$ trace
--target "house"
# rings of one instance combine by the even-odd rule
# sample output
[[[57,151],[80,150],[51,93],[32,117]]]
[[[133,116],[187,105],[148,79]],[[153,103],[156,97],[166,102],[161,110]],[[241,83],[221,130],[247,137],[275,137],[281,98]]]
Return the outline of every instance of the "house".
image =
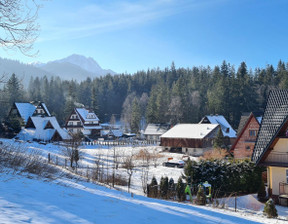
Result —
[[[267,167],[267,183],[269,196],[273,197],[278,203],[287,205],[288,191],[288,117],[288,90],[274,90],[269,93],[264,113],[251,159],[259,166],[263,166]]]
[[[233,154],[235,159],[250,159],[252,155],[257,136],[261,122],[262,118],[261,113],[257,112],[253,112],[249,113],[243,113],[241,117],[238,129],[237,137],[234,143],[230,149],[230,153],[232,153]]]
[[[26,124],[30,116],[41,116],[50,117],[51,115],[46,106],[45,103],[41,102],[37,102],[35,105],[34,102],[28,103],[18,103],[16,102],[13,104],[8,116],[11,118],[11,117],[15,118],[19,118],[21,121],[21,125],[23,128]]]
[[[224,137],[224,141],[225,145],[232,145],[236,139],[236,132],[228,122],[223,115],[207,115],[202,118],[202,120],[198,123],[203,124],[219,124],[223,135]]]
[[[18,135],[16,137],[19,139],[27,141],[27,140],[34,141],[59,141],[68,140],[71,138],[66,130],[61,128],[58,123],[56,118],[53,116],[48,117],[36,116],[33,116],[29,117],[24,129],[22,129]]]
[[[102,137],[109,140],[113,140],[121,138],[123,135],[123,134],[122,130],[118,129],[110,129],[108,130],[101,130],[101,137]]]
[[[217,134],[220,129],[220,125],[216,124],[178,124],[169,130],[160,137],[160,145],[166,150],[185,153],[194,156],[199,156],[203,155],[207,151],[213,149],[213,141],[217,135]]]
[[[160,141],[160,136],[166,132],[170,129],[170,124],[157,124],[149,123],[146,128],[144,132],[144,137],[145,135],[146,140],[159,141]]]
[[[95,113],[84,108],[74,108],[67,121],[66,122],[65,126],[66,128],[69,132],[74,133],[82,132],[83,134],[92,138],[99,137],[100,135],[100,131],[102,128],[99,119]]]

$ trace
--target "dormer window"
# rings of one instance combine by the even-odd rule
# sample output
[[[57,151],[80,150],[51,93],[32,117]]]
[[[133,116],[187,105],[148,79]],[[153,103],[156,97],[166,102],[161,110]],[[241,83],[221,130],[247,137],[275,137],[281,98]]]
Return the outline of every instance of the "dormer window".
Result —
[[[88,119],[96,119],[96,118],[95,114],[91,113],[88,113],[87,118]]]

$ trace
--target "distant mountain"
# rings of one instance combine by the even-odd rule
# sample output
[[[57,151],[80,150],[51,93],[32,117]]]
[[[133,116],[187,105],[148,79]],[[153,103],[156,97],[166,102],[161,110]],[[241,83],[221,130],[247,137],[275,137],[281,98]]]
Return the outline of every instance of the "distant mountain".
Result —
[[[49,62],[46,64],[36,64],[36,66],[50,73],[52,73],[59,76],[63,79],[69,79],[80,80],[78,81],[84,80],[88,77],[94,78],[96,77],[103,76],[109,74],[113,75],[117,73],[111,70],[102,69],[99,65],[94,59],[90,57],[88,58],[84,56],[74,54],[63,59],[62,59]]]
[[[3,73],[9,78],[14,72],[23,82],[23,86],[27,87],[31,77],[40,77],[47,76],[48,78],[54,76],[58,76],[64,80],[73,80],[80,81],[84,80],[88,77],[93,78],[110,74],[112,75],[117,74],[113,71],[108,69],[102,69],[96,61],[92,57],[88,58],[84,56],[74,54],[63,59],[53,61],[46,63],[36,62],[29,64],[25,64],[18,61],[7,59],[0,58],[0,77]]]
[[[0,76],[4,74],[8,79],[13,73],[16,74],[19,79],[22,80],[24,87],[28,87],[28,85],[29,81],[32,76],[34,77],[38,76],[39,77],[45,77],[43,76],[51,77],[53,74],[47,71],[45,71],[38,67],[36,67],[30,64],[25,64],[15,60],[6,59],[0,58]]]

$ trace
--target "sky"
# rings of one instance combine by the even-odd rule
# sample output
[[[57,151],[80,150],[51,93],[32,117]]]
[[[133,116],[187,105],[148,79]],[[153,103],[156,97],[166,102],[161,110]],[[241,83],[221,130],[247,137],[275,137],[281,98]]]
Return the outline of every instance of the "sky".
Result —
[[[287,39],[288,35],[288,0],[149,0],[87,0],[83,1],[75,0],[43,0],[39,15],[38,22],[41,28],[39,36],[34,45],[34,50],[40,52],[34,57],[27,57],[19,52],[0,49],[0,57],[14,59],[26,63],[37,62],[46,62],[64,58],[72,54],[78,54],[94,58],[102,68],[111,69],[118,73],[130,73],[159,67],[161,69],[169,67],[173,61],[177,67],[210,66],[220,65],[225,60],[237,68],[243,60],[249,68],[264,67],[268,64],[277,65],[279,60],[287,62],[288,43]]]

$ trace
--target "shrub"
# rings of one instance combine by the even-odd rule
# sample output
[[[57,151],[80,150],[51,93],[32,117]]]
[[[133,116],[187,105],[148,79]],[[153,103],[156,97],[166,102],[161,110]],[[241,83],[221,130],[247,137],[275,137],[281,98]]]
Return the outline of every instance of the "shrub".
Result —
[[[148,197],[157,198],[158,196],[158,184],[156,179],[153,175],[153,177],[149,186],[148,187],[148,191],[147,193]]]
[[[185,186],[183,182],[181,177],[179,177],[176,188],[178,200],[178,201],[182,202],[180,201],[185,201],[186,197],[185,192]]]
[[[258,191],[258,195],[257,196],[260,201],[265,201],[266,197],[266,192],[264,182],[262,178],[261,183]]]
[[[201,205],[206,205],[206,196],[204,192],[204,189],[202,185],[199,185],[198,188],[197,197],[196,204]]]
[[[160,194],[161,198],[165,199],[167,198],[168,190],[168,177],[161,177],[160,186]]]
[[[265,204],[263,213],[266,215],[267,215],[268,218],[274,218],[278,216],[277,210],[275,206],[274,201],[270,198]]]

